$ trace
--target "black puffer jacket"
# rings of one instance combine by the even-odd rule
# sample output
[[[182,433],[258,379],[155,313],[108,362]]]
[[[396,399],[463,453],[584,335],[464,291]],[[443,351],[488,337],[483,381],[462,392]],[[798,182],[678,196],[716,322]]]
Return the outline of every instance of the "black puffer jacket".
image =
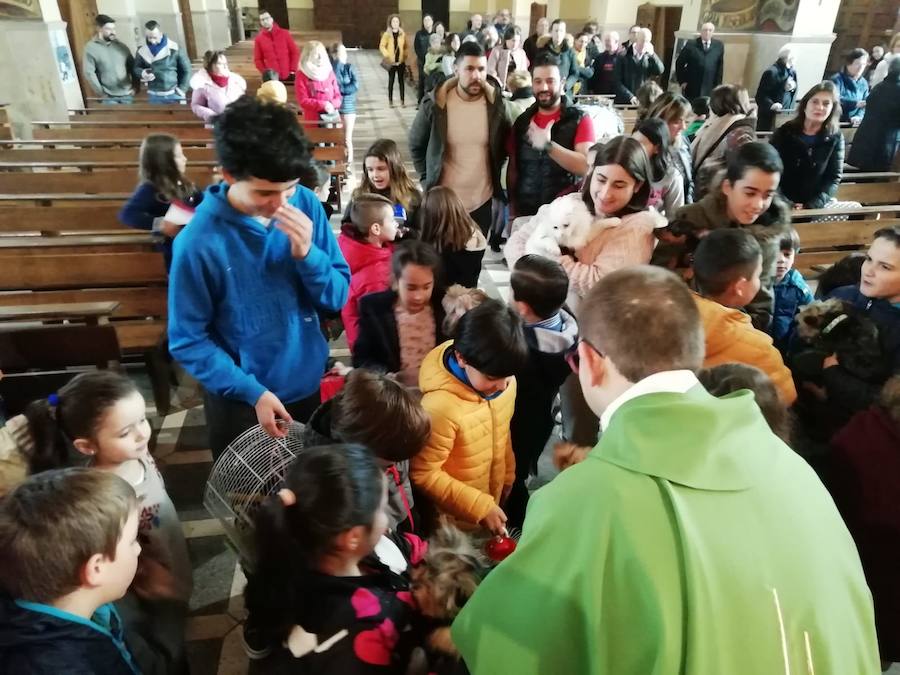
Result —
[[[841,181],[843,169],[845,141],[840,131],[833,134],[819,133],[812,145],[806,143],[801,137],[802,129],[792,121],[784,124],[774,132],[770,141],[781,157],[784,167],[779,190],[791,204],[802,204],[804,208],[811,209],[821,208],[833,198]]]
[[[867,100],[866,113],[854,137],[848,156],[848,163],[864,171],[889,171],[894,158],[900,150],[900,77],[890,76],[873,88]]]

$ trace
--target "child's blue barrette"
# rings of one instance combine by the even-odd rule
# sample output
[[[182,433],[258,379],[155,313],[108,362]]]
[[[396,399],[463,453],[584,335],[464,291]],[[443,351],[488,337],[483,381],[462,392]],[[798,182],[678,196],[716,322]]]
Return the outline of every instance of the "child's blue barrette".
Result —
[[[59,404],[59,396],[55,393],[51,393],[47,398],[48,404],[52,407],[57,407]]]

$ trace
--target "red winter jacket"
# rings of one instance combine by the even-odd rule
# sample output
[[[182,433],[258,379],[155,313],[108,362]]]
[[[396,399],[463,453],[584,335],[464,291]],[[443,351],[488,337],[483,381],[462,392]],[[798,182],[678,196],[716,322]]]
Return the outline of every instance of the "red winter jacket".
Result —
[[[390,244],[380,247],[353,238],[342,232],[338,238],[338,245],[351,270],[351,279],[347,302],[341,312],[342,321],[345,329],[349,348],[353,349],[358,333],[359,311],[359,298],[370,293],[388,290],[391,270],[391,258],[394,247]]]
[[[272,69],[278,71],[280,80],[287,80],[289,76],[297,71],[299,62],[299,50],[289,31],[274,24],[271,31],[261,30],[254,41],[254,63],[261,74],[267,69]]]
[[[319,120],[321,112],[325,112],[325,102],[331,102],[336,112],[341,107],[342,99],[337,81],[333,69],[324,81],[311,80],[302,70],[297,68],[295,81],[295,92],[298,103],[306,120]]]

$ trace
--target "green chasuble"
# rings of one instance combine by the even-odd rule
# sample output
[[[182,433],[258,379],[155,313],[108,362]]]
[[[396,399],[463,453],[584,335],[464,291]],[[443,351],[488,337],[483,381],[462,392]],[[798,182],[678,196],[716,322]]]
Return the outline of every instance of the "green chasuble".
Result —
[[[452,636],[473,675],[875,675],[880,672],[871,599],[854,544],[828,493],[808,465],[770,431],[750,392],[742,391],[717,399],[697,385],[684,394],[650,393],[625,402],[613,415],[603,437],[584,462],[566,470],[531,498],[518,550],[488,575],[452,626]]]

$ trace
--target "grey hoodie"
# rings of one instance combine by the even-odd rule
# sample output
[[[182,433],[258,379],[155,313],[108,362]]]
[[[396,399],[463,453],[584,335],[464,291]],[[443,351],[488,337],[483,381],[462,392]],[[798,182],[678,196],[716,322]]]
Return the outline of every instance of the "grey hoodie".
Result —
[[[129,49],[121,41],[113,40],[108,42],[96,35],[85,47],[83,59],[83,68],[85,76],[95,93],[102,97],[111,96],[115,97],[126,96],[134,94],[132,75],[133,57]]]

